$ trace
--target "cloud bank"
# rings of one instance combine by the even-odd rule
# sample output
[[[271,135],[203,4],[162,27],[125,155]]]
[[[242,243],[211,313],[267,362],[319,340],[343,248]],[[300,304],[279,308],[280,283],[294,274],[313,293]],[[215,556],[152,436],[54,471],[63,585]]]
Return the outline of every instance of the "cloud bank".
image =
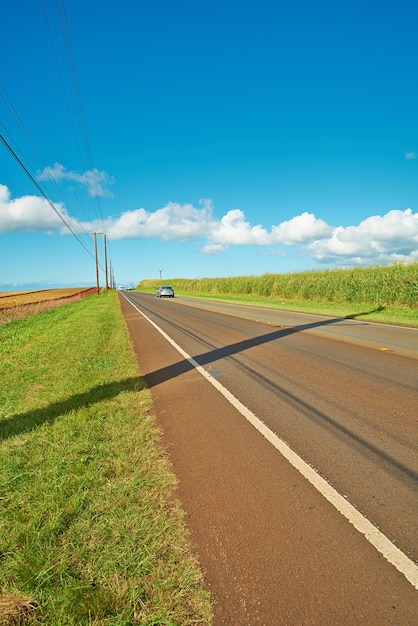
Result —
[[[152,213],[141,208],[124,212],[119,217],[110,217],[102,222],[81,222],[69,217],[61,205],[55,205],[76,232],[104,231],[112,240],[155,238],[165,241],[197,241],[203,254],[221,254],[228,248],[234,246],[257,246],[263,255],[272,254],[285,255],[289,253],[311,258],[324,265],[343,266],[385,264],[418,260],[418,213],[413,213],[412,209],[392,210],[383,215],[370,216],[358,224],[344,227],[328,224],[311,213],[303,212],[289,220],[283,221],[268,229],[260,224],[251,224],[241,209],[232,209],[220,218],[215,217],[212,202],[206,199],[201,201],[198,207],[172,202]],[[12,199],[8,188],[0,183],[0,233],[6,233],[23,231],[56,232],[68,234],[68,230],[46,201],[36,196],[28,196]],[[55,172],[59,176],[59,167]]]

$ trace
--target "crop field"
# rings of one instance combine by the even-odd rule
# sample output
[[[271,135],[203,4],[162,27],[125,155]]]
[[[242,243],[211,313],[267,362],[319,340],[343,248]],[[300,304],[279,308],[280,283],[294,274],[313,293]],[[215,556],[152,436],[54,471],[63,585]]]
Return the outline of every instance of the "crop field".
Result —
[[[353,317],[388,323],[394,323],[418,326],[418,261],[407,265],[399,264],[384,266],[338,270],[310,271],[285,274],[266,274],[259,276],[247,276],[189,279],[142,280],[137,287],[137,291],[154,292],[162,284],[170,284],[177,295],[207,298],[235,302],[342,317]]]
[[[27,291],[5,292],[0,292],[0,324],[5,323],[40,313],[47,310],[55,308],[63,304],[79,300],[86,297],[97,293],[97,288],[88,287],[81,287],[77,288],[69,288]]]
[[[407,265],[395,265],[382,267],[362,268],[347,270],[335,270],[313,271],[285,274],[266,274],[259,276],[249,276],[193,279],[174,279],[162,281],[141,281],[139,288],[151,287],[156,289],[159,285],[169,283],[178,290],[191,293],[253,295],[269,298],[298,298],[308,300],[320,300],[336,303],[357,303],[386,306],[391,305],[418,307],[418,263]]]
[[[33,304],[46,301],[57,300],[65,298],[71,298],[78,296],[90,295],[90,293],[95,293],[97,289],[82,287],[84,288],[77,287],[79,288],[70,288],[39,290],[25,291],[5,292],[0,292],[0,309]]]

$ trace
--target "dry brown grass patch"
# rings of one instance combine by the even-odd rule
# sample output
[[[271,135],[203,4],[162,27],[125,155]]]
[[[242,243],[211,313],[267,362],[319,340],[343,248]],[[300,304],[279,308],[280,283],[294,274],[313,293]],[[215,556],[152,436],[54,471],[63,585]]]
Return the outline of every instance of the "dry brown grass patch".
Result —
[[[22,594],[12,593],[1,589],[0,596],[0,624],[3,626],[19,626],[29,622],[37,606],[35,600]]]

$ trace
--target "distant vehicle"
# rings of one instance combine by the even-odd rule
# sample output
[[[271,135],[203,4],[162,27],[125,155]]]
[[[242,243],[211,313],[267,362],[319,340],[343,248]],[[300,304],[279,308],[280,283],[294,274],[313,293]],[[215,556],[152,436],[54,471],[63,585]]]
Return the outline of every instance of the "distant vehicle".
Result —
[[[126,288],[124,286],[120,286],[119,285],[118,290],[123,290]]]
[[[156,297],[169,297],[174,298],[174,291],[172,287],[170,286],[162,286],[157,289]]]

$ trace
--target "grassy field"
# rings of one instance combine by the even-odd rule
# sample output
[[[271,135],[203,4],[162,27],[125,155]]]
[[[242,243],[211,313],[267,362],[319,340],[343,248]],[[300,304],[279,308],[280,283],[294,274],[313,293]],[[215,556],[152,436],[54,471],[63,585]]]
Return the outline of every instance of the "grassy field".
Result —
[[[289,274],[268,274],[260,276],[249,276],[222,278],[142,280],[136,289],[145,292],[153,292],[162,284],[170,284],[175,289],[176,295],[210,298],[232,302],[241,303],[341,317],[364,319],[380,322],[418,326],[418,262],[408,265],[397,264],[391,266],[315,272],[304,272]]]
[[[198,562],[192,551],[180,508],[172,499],[176,483],[151,412],[150,396],[140,377],[115,292],[109,291],[26,318],[11,321],[0,326],[0,471],[2,513],[0,517],[0,624],[32,623],[51,626],[92,625],[132,626],[136,624],[182,626],[212,623],[212,611],[208,595],[204,589]]]

